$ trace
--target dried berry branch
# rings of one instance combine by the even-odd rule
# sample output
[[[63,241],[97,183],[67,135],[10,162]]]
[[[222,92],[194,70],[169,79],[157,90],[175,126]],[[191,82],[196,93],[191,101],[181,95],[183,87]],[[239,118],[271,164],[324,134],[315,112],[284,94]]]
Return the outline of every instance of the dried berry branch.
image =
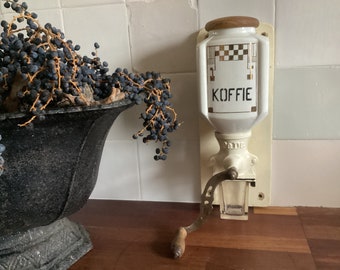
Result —
[[[7,112],[23,111],[31,114],[30,118],[20,126],[30,125],[37,119],[45,119],[45,109],[63,106],[90,106],[100,104],[108,104],[121,99],[126,98],[137,104],[146,103],[145,113],[140,114],[143,121],[143,128],[133,135],[134,139],[143,135],[143,142],[156,141],[162,142],[162,147],[156,149],[155,160],[166,159],[170,144],[167,134],[178,128],[179,124],[176,113],[169,101],[172,95],[170,89],[170,80],[161,78],[158,73],[148,72],[146,74],[130,73],[119,68],[110,75],[107,62],[102,62],[98,56],[97,51],[99,47],[98,43],[94,43],[93,57],[81,56],[78,52],[81,46],[73,44],[72,40],[67,40],[62,32],[47,22],[43,27],[38,20],[38,14],[27,11],[28,7],[26,2],[19,3],[18,0],[1,0],[6,8],[10,8],[18,14],[9,21],[1,21],[2,28],[0,44],[0,111]],[[147,131],[150,134],[144,135]]]

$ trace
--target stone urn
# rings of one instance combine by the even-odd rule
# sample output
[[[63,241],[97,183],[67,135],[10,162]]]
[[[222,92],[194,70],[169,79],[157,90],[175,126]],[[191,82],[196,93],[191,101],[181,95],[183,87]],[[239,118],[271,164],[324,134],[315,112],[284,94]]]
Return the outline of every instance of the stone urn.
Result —
[[[77,107],[53,110],[47,111],[45,119],[41,121],[34,121],[34,127],[21,127],[17,126],[28,120],[26,115],[18,113],[0,115],[0,132],[2,136],[2,143],[6,145],[6,150],[3,154],[5,161],[4,173],[0,177],[0,270],[19,269],[54,269],[58,270],[67,269],[82,256],[89,251],[92,247],[88,234],[81,225],[72,222],[66,217],[82,208],[88,199],[96,183],[99,165],[106,136],[114,121],[121,112],[133,105],[130,100],[122,100],[111,104],[91,107]]]

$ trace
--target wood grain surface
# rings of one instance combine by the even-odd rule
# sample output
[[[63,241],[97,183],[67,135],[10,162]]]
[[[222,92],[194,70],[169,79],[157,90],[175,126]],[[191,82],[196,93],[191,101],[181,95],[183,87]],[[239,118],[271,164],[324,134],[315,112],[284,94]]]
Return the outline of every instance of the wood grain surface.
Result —
[[[129,201],[119,201],[89,200],[86,206],[69,219],[83,224],[90,234],[94,248],[69,269],[73,270],[150,269],[207,269],[211,270],[228,269],[236,270],[247,269],[289,270],[302,269],[310,270],[317,269],[340,269],[340,208],[308,208],[304,207],[292,208],[253,208],[247,221],[220,220],[217,206],[201,229],[188,235],[186,242],[186,250],[182,258],[174,260],[170,251],[170,244],[178,227],[189,225],[198,216],[200,204]]]

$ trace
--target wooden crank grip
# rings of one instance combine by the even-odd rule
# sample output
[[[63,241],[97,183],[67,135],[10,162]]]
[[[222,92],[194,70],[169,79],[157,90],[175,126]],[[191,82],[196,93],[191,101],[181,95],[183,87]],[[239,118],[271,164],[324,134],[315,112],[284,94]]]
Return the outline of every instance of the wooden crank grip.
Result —
[[[185,240],[188,234],[185,228],[184,227],[180,227],[177,231],[175,237],[172,242],[171,245],[171,250],[174,257],[176,259],[180,258],[184,253],[185,249]]]

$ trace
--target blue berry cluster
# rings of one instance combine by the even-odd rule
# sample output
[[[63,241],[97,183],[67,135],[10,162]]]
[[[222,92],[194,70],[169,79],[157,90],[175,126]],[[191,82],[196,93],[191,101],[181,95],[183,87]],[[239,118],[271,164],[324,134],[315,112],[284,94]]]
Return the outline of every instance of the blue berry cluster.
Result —
[[[180,125],[177,119],[177,115],[169,100],[172,96],[170,89],[170,79],[162,79],[158,73],[148,72],[145,74],[135,75],[129,74],[129,78],[133,78],[132,80],[138,83],[139,79],[143,81],[143,85],[147,90],[144,95],[143,101],[146,106],[145,112],[141,114],[141,119],[143,119],[143,124],[144,128],[137,133],[133,135],[134,140],[138,138],[138,136],[143,136],[143,142],[146,143],[150,141],[159,141],[162,143],[162,147],[156,149],[156,154],[154,157],[155,160],[166,160],[171,142],[168,138],[168,133],[170,133],[177,129]],[[136,104],[142,102],[138,87],[135,87],[135,89],[131,91],[129,90],[130,99],[135,99]],[[147,131],[147,135],[143,134]]]
[[[162,143],[162,147],[156,149],[155,160],[162,160],[166,159],[170,142],[167,135],[178,128],[179,124],[177,119],[177,115],[170,102],[171,95],[169,79],[163,79],[158,73],[148,72],[144,74],[130,73],[125,69],[118,68],[110,75],[107,61],[101,61],[96,52],[100,47],[98,43],[94,43],[94,51],[90,57],[82,56],[78,53],[80,46],[65,38],[64,34],[49,23],[42,25],[38,21],[36,13],[27,11],[28,7],[26,2],[19,3],[18,0],[2,0],[5,8],[10,8],[17,13],[11,21],[1,20],[2,31],[0,39],[0,112],[13,112],[17,111],[30,112],[31,118],[21,126],[30,126],[35,119],[44,120],[46,108],[51,108],[63,105],[82,106],[88,106],[112,102],[112,96],[119,94],[137,104],[145,103],[146,107],[145,112],[140,116],[143,120],[143,128],[132,136],[136,138],[143,137],[143,142],[155,141]],[[87,89],[92,89],[89,97]]]

